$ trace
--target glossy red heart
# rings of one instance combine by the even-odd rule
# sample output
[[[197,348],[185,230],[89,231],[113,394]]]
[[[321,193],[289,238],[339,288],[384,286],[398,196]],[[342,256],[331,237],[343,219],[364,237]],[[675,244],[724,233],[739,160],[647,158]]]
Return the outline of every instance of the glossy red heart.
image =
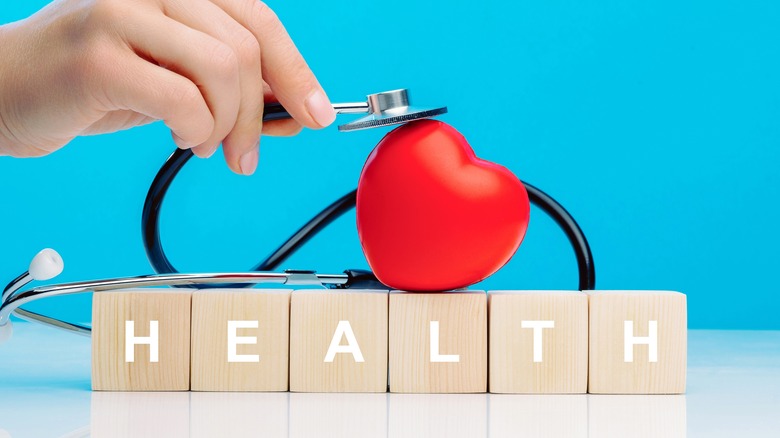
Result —
[[[465,287],[487,278],[507,263],[519,246],[527,229],[530,207],[527,193],[521,181],[505,167],[478,158],[462,135],[449,125],[439,121],[423,120],[403,125],[387,134],[369,156],[361,174],[357,194],[357,228],[365,256],[378,279],[391,288],[410,291],[441,291]]]

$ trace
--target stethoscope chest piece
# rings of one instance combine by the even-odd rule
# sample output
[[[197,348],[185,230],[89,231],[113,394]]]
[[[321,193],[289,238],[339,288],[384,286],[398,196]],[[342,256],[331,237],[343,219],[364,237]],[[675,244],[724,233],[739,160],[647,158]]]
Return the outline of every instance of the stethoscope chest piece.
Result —
[[[411,106],[408,90],[403,88],[395,90],[367,95],[367,110],[369,114],[352,122],[338,126],[339,131],[343,132],[388,126],[409,122],[415,120],[438,116],[447,112],[447,107],[429,108],[422,108]]]

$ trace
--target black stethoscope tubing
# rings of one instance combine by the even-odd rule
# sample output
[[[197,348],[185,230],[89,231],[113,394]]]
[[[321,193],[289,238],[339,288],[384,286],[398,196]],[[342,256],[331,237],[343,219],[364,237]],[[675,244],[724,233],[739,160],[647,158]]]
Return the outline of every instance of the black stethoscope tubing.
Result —
[[[179,272],[170,261],[163,249],[160,235],[159,224],[160,213],[164,199],[171,184],[179,172],[194,155],[191,150],[177,149],[165,162],[153,180],[146,197],[142,214],[142,229],[144,246],[151,265],[158,274],[174,274]],[[585,236],[580,227],[568,211],[559,203],[550,196],[533,185],[524,182],[530,202],[551,217],[566,235],[575,253],[578,269],[579,283],[578,290],[595,290],[595,269],[592,252]],[[329,205],[298,230],[264,260],[253,267],[250,271],[270,271],[274,270],[324,228],[348,211],[355,207],[356,191],[355,189]],[[346,270],[351,280],[345,287],[383,287],[370,271],[356,270]],[[252,284],[208,284],[197,286],[201,288],[251,288]]]

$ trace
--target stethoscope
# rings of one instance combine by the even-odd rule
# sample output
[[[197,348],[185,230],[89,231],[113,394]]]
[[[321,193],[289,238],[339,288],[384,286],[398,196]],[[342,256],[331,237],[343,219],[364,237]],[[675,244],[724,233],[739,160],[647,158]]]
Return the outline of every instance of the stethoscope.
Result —
[[[90,292],[107,292],[124,290],[130,288],[148,288],[161,286],[195,288],[243,288],[262,283],[292,286],[315,286],[330,288],[388,289],[368,270],[347,270],[340,274],[321,274],[314,271],[299,270],[273,271],[325,227],[355,206],[357,189],[341,197],[311,219],[267,257],[247,272],[197,273],[179,273],[168,259],[163,249],[159,232],[159,217],[165,194],[178,173],[193,155],[192,151],[177,149],[165,162],[152,182],[143,207],[142,224],[145,249],[151,265],[157,274],[57,284],[21,290],[33,281],[46,281],[58,276],[64,268],[64,261],[54,249],[43,249],[32,259],[28,270],[10,282],[4,289],[0,303],[0,344],[12,336],[12,314],[22,319],[90,337],[91,327],[65,321],[21,308],[25,304],[44,298]],[[340,132],[389,126],[437,116],[447,112],[447,107],[419,108],[411,106],[407,89],[401,89],[368,95],[366,102],[332,104],[338,114],[368,114],[363,117],[338,127]],[[565,233],[575,252],[579,275],[579,290],[593,290],[595,286],[595,271],[592,254],[586,238],[573,217],[554,199],[534,186],[524,182],[530,202],[550,216]],[[263,121],[292,118],[279,103],[266,104]]]

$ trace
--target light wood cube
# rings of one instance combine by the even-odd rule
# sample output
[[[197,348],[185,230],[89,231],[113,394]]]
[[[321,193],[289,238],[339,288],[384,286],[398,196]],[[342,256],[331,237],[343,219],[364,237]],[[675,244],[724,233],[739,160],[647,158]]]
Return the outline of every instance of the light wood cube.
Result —
[[[191,364],[192,380],[191,387],[193,391],[286,391],[288,387],[289,299],[290,290],[248,289],[212,289],[194,292],[192,303],[192,345]]]
[[[588,342],[588,298],[586,294],[576,291],[490,291],[488,295],[489,345],[489,375],[490,393],[583,393],[587,392]]]
[[[687,347],[687,317],[686,296],[678,292],[648,291],[588,291],[590,313],[589,392],[604,394],[676,394],[685,392]]]
[[[388,292],[377,290],[316,290],[293,291],[291,302],[290,345],[290,390],[297,392],[387,392]]]
[[[183,290],[147,291],[132,290],[117,292],[98,292],[93,294],[92,319],[92,390],[127,391],[188,391],[190,381],[190,350],[191,292]]]
[[[487,299],[484,291],[463,291],[432,293],[414,293],[394,291],[390,293],[389,326],[389,371],[391,392],[416,393],[472,393],[485,392],[487,384]]]

